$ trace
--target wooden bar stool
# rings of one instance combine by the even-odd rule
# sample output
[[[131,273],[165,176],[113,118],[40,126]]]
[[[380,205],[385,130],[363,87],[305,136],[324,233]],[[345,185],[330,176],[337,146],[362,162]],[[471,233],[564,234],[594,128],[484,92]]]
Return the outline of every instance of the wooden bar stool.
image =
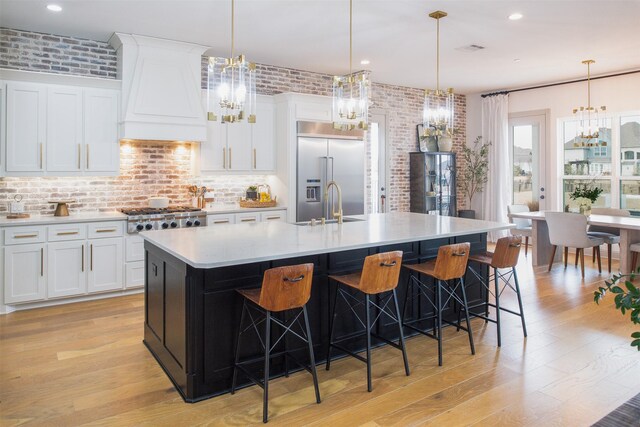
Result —
[[[328,276],[337,283],[331,319],[329,344],[327,351],[326,369],[330,370],[331,356],[331,348],[334,347],[367,364],[367,391],[372,392],[371,359],[371,337],[378,339],[402,351],[403,358],[406,375],[410,374],[396,292],[402,261],[402,250],[366,256],[363,268],[360,272],[339,276]],[[347,340],[351,341],[356,337],[352,335],[338,340],[333,339],[337,314],[338,294],[346,307],[345,312],[353,312],[360,324],[364,326],[365,331],[357,336],[366,335],[366,359],[338,343]],[[383,314],[395,321],[398,325],[399,339],[398,344],[372,332],[373,327]],[[348,292],[348,288],[364,294],[364,301]],[[364,304],[365,317],[364,321],[355,309]],[[375,307],[378,311],[377,317],[372,321],[370,306]],[[372,301],[371,295],[381,295],[377,304]],[[394,311],[390,311],[389,304],[393,299]],[[339,285],[344,285],[344,289]]]
[[[489,275],[489,281],[493,280],[494,284],[493,292],[490,286],[478,272],[469,265],[469,270],[495,298],[495,304],[488,302],[468,307],[470,316],[480,317],[487,322],[491,322],[497,324],[497,330],[498,346],[501,347],[501,335],[500,314],[501,310],[515,315],[520,317],[525,338],[527,333],[522,300],[516,269],[522,243],[522,236],[510,236],[498,239],[494,252],[486,252],[482,254],[472,255],[468,258],[470,262],[475,262],[487,266],[494,271]],[[519,313],[500,306],[500,298],[505,289],[509,288],[515,292],[517,296],[519,307]],[[489,307],[495,308],[496,312],[496,318],[492,320],[489,316]],[[486,307],[485,315],[471,311],[479,307]],[[508,269],[506,273],[501,273],[498,269]],[[500,279],[503,283],[502,290],[500,287]],[[513,285],[510,283],[513,277]]]
[[[442,322],[453,325],[468,332],[471,353],[475,355],[475,349],[471,327],[467,310],[467,301],[464,283],[464,277],[470,250],[470,242],[440,246],[436,259],[419,264],[405,266],[410,272],[407,292],[403,309],[403,325],[413,330],[438,341],[438,357],[439,365],[442,366]],[[435,310],[434,314],[429,316],[411,320],[406,320],[406,310],[409,297],[413,300],[414,296],[423,296]],[[442,312],[452,299],[460,304],[465,308],[466,322],[466,328],[443,319]],[[429,294],[430,286],[418,279],[419,275],[424,275],[435,279],[434,302]],[[415,327],[415,323],[435,319],[433,334],[421,328]],[[442,290],[447,294],[446,300],[442,300]],[[461,289],[461,297],[457,295],[457,289]],[[417,286],[418,292],[414,292]]]
[[[250,379],[264,389],[263,398],[263,423],[268,422],[268,392],[270,364],[270,359],[274,357],[284,355],[285,359],[289,358],[312,374],[317,404],[321,402],[315,365],[315,361],[306,305],[310,297],[313,271],[313,263],[273,268],[265,271],[261,289],[237,290],[244,298],[238,336],[236,344],[235,357],[231,394],[235,393],[238,368]],[[240,337],[249,330],[255,332],[264,350],[264,378],[262,382],[248,370],[244,365],[261,360],[262,356],[242,361],[239,360]],[[305,366],[286,351],[276,353],[272,353],[273,349],[288,333],[308,344],[310,366]],[[299,309],[295,315],[283,321],[271,315],[275,312],[280,312]],[[271,327],[272,323],[280,327],[283,331],[281,335],[272,342],[271,335]],[[258,326],[265,322],[265,335],[261,336]],[[244,327],[245,313],[250,318],[250,323]],[[299,322],[303,315],[304,327]],[[298,325],[298,332],[293,328]]]

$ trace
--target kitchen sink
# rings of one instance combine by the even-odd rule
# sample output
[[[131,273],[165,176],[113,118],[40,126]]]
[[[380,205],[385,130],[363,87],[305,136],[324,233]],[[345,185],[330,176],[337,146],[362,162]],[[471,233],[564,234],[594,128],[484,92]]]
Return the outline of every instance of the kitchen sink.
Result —
[[[344,217],[343,219],[343,223],[356,222],[366,221],[364,220],[366,219],[348,217]],[[294,223],[294,225],[303,226],[310,226],[312,222],[308,221],[300,221],[302,222],[298,222]],[[325,221],[325,224],[334,224],[338,222],[337,219],[330,219]],[[320,221],[321,220],[316,220],[316,226],[320,226],[322,225]]]

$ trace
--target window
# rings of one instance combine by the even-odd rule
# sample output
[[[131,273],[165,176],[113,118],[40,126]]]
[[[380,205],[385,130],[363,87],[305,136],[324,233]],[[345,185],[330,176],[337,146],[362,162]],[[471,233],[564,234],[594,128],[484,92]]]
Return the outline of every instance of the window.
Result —
[[[563,136],[564,162],[564,175],[575,176],[593,176],[599,174],[611,175],[611,158],[608,148],[611,144],[611,120],[607,120],[605,126],[599,130],[599,136],[597,140],[585,140],[578,137],[578,122],[575,120],[565,120],[563,124],[562,132]]]
[[[577,184],[589,184],[603,189],[603,191],[592,207],[611,207],[611,181],[604,179],[589,180],[579,179],[564,179],[564,202],[563,206],[566,208],[570,201],[570,195],[574,190]]]
[[[634,158],[634,152],[632,151],[625,151],[624,154],[624,160],[633,160]]]

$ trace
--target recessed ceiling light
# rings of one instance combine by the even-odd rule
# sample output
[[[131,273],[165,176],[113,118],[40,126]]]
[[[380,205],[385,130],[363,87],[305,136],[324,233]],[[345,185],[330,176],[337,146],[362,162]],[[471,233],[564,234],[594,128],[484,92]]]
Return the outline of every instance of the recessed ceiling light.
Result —
[[[366,59],[364,59],[360,61],[360,64],[363,65],[368,65],[370,64],[370,60]]]
[[[520,13],[513,13],[507,18],[510,20],[518,20],[522,18],[524,16]]]
[[[48,6],[47,4],[47,9],[50,11],[54,12],[58,12],[62,11],[62,7],[56,4],[49,4]]]

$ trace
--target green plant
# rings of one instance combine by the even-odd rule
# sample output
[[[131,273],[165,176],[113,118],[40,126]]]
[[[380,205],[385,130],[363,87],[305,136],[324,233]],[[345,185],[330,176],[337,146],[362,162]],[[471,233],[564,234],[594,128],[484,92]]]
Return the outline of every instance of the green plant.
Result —
[[[488,171],[489,163],[488,159],[489,149],[491,142],[482,143],[482,136],[478,136],[474,141],[472,147],[463,146],[462,151],[462,158],[464,166],[458,179],[459,186],[469,201],[469,206],[471,206],[472,200],[475,194],[483,191],[488,179]]]
[[[593,203],[595,203],[604,190],[602,188],[595,186],[591,186],[592,183],[578,183],[572,193],[570,193],[570,197],[572,200],[576,200],[580,198],[584,198],[589,199]]]
[[[247,191],[254,192],[256,192],[258,188],[256,187],[258,186],[249,186],[247,189]]]
[[[636,287],[632,282],[637,275],[633,273],[628,275],[613,275],[609,281],[605,281],[605,286],[600,286],[598,290],[594,292],[594,301],[598,304],[605,296],[608,291],[615,295],[614,299],[615,307],[624,315],[628,313],[633,324],[640,324],[640,288]],[[631,334],[632,339],[631,346],[637,347],[637,350],[640,351],[640,330]],[[639,268],[636,273],[640,273]]]

